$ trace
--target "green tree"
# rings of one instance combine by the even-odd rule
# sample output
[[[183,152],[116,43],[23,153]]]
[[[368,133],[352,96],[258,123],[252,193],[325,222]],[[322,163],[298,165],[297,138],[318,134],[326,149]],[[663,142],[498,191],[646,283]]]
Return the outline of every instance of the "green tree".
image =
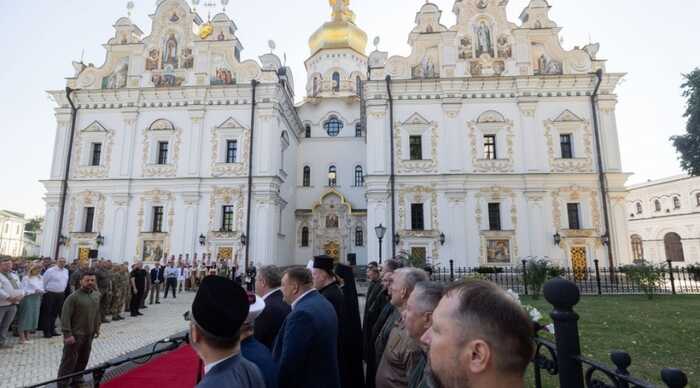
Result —
[[[38,231],[42,227],[43,221],[43,217],[38,216],[29,220],[25,227],[25,231],[34,232]]]
[[[678,151],[682,169],[694,176],[700,176],[700,68],[697,68],[690,73],[683,76],[685,80],[681,87],[683,91],[682,95],[687,99],[687,106],[684,116],[688,119],[686,128],[687,132],[686,134],[672,137],[671,140]]]

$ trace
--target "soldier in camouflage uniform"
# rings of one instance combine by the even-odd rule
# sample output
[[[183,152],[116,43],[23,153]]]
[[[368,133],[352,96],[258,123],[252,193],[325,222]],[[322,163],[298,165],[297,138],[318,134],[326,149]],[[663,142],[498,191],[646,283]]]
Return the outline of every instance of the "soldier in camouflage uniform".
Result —
[[[110,261],[100,261],[97,265],[96,274],[97,280],[97,284],[100,294],[100,314],[102,323],[106,323],[110,322],[108,319],[108,315],[111,309],[113,289],[112,278],[113,278],[112,271],[112,266]]]
[[[112,307],[111,312],[113,321],[123,320],[121,313],[124,309],[126,301],[126,296],[128,285],[128,279],[125,274],[123,265],[115,265],[114,267],[112,283]]]

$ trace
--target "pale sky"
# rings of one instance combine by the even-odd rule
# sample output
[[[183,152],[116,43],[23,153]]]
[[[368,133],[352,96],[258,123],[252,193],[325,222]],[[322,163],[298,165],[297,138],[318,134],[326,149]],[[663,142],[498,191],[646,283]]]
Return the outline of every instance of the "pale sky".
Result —
[[[608,59],[607,71],[628,73],[617,92],[619,97],[617,116],[624,171],[635,174],[627,183],[635,183],[681,173],[675,151],[667,138],[685,131],[684,102],[680,94],[681,75],[700,65],[700,52],[697,39],[700,34],[700,1],[679,0],[663,2],[648,0],[550,0],[552,19],[562,28],[565,49],[591,41],[602,43],[598,58]],[[126,0],[0,0],[0,52],[3,59],[0,79],[0,208],[35,215],[44,215],[44,190],[39,180],[48,178],[55,133],[53,108],[44,91],[65,88],[65,78],[74,74],[70,61],[79,59],[85,49],[85,63],[103,64],[106,55],[102,45],[113,36],[113,24],[119,17],[126,16]],[[242,58],[255,58],[269,51],[267,43],[271,38],[277,44],[276,54],[286,53],[296,81],[297,99],[303,97],[306,74],[303,63],[309,54],[308,38],[321,24],[329,19],[330,9],[326,0],[289,0],[249,1],[231,0],[226,11],[239,27],[237,34],[244,47]],[[351,7],[357,15],[357,24],[368,33],[370,44],[375,36],[381,36],[380,50],[405,56],[410,52],[407,43],[408,34],[414,25],[415,13],[425,0],[351,0]],[[151,26],[149,16],[155,9],[155,0],[134,0],[135,4],[132,20],[148,35]],[[442,23],[450,27],[456,21],[451,11],[454,0],[433,0],[443,11]],[[509,0],[509,20],[519,24],[518,16],[530,0]],[[207,12],[201,5],[198,10],[205,19]]]

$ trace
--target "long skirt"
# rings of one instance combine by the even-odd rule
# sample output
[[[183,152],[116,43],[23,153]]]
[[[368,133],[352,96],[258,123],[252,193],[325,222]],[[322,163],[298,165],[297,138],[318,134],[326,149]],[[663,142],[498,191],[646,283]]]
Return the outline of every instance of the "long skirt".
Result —
[[[37,329],[38,325],[40,308],[42,295],[40,294],[32,294],[22,299],[22,300],[19,306],[17,325],[19,331],[32,331]]]

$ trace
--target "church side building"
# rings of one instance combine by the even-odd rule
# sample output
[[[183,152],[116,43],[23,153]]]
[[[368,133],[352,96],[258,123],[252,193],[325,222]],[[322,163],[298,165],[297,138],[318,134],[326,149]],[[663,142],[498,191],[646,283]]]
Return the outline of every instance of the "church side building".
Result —
[[[224,259],[247,258],[256,263],[286,265],[306,263],[311,256],[326,253],[341,261],[360,264],[401,254],[443,265],[454,259],[456,266],[510,266],[529,256],[547,256],[558,264],[578,268],[592,265],[592,259],[617,265],[631,261],[624,182],[615,115],[615,89],[623,74],[605,72],[605,61],[597,58],[597,44],[565,51],[559,43],[560,28],[550,18],[546,0],[532,0],[516,24],[507,19],[505,0],[455,0],[456,25],[448,27],[441,24],[442,11],[433,3],[421,3],[407,40],[412,52],[407,58],[376,50],[367,54],[367,35],[359,26],[347,0],[331,0],[332,16],[310,37],[305,94],[295,106],[292,72],[272,53],[256,60],[241,60],[242,45],[236,35],[236,25],[224,12],[205,22],[184,0],[160,0],[153,16],[152,32],[147,36],[127,18],[117,20],[114,37],[106,44],[107,60],[100,68],[76,63],[76,75],[67,81],[78,114],[71,145],[71,104],[64,91],[49,92],[56,101],[57,134],[50,180],[45,181],[47,209],[42,253],[51,257],[57,245],[61,255],[72,258],[93,254],[117,260],[155,260],[163,255],[210,255]],[[62,192],[68,149],[72,149],[65,207]],[[386,231],[379,241],[377,230]]]
[[[629,229],[633,260],[645,260],[656,263],[661,263],[667,260],[673,261],[675,265],[680,265],[700,263],[700,177],[692,177],[685,175],[681,175],[630,186],[627,200]]]

